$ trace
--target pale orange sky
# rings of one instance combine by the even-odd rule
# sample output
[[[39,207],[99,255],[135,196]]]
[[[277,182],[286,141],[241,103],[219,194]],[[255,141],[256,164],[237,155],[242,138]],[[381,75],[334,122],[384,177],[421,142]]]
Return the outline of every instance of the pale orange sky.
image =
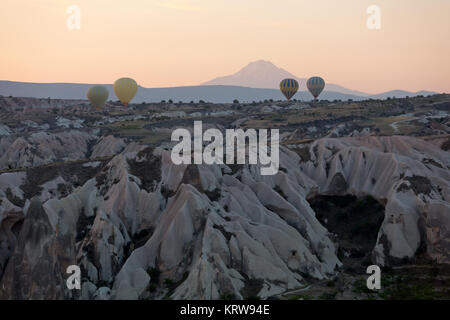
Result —
[[[450,93],[450,0],[277,0],[22,0],[2,0],[0,15],[0,80],[47,82],[110,83],[122,76],[134,77],[143,87],[196,85],[216,77],[234,73],[251,61],[266,59],[300,77],[320,75],[328,82],[336,83],[351,89],[374,93],[396,89],[415,91],[423,89]],[[367,30],[367,7],[373,3],[381,7],[381,30]],[[81,10],[81,30],[69,30],[65,24],[69,16],[65,11],[69,5],[78,5]]]

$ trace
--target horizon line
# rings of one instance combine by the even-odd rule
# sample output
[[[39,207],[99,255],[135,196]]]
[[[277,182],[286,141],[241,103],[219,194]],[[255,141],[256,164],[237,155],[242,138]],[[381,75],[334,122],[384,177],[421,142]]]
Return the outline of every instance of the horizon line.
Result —
[[[237,85],[219,85],[221,84],[213,85],[206,84],[190,85],[183,85],[163,87],[144,87],[138,83],[138,87],[145,89],[165,89],[178,88],[201,87],[231,87],[252,89],[261,90],[280,90],[277,88],[251,87],[247,86]],[[24,81],[10,80],[0,79],[0,82],[22,83],[27,84],[37,84],[35,85],[44,84],[56,84],[54,85],[63,84],[86,85],[99,85],[112,86],[114,82],[110,83],[100,83],[78,82],[68,82],[64,81],[60,82],[40,82]],[[401,91],[416,94],[423,92],[426,92],[434,94],[449,94],[446,92],[442,92],[431,90],[426,89],[422,89],[417,91],[411,91],[403,89],[393,89],[381,92],[375,93],[370,93],[362,91],[351,89],[344,88],[351,91],[358,91],[368,96],[372,96],[384,94],[395,91]],[[332,92],[361,97],[365,97],[359,95],[330,90],[324,90],[324,92]],[[308,92],[305,87],[306,90],[300,90],[297,92]]]

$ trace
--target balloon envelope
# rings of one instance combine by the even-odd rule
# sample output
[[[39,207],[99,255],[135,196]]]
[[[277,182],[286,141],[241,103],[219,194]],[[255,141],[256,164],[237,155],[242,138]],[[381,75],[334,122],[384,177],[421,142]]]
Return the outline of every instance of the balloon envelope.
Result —
[[[290,100],[295,94],[298,90],[299,86],[298,82],[294,79],[285,79],[280,82],[280,89],[283,94],[286,98],[288,100]]]
[[[94,86],[90,88],[89,88],[87,92],[87,97],[88,99],[94,107],[98,110],[102,108],[106,102],[108,98],[109,94],[108,90],[105,87],[101,86]]]
[[[320,77],[312,77],[308,79],[307,83],[307,87],[310,92],[314,97],[316,99],[320,94],[323,90],[325,86],[325,81]]]
[[[126,106],[127,106],[129,102],[133,99],[137,92],[138,88],[136,81],[130,78],[120,78],[114,82],[113,88],[116,95],[122,103]]]

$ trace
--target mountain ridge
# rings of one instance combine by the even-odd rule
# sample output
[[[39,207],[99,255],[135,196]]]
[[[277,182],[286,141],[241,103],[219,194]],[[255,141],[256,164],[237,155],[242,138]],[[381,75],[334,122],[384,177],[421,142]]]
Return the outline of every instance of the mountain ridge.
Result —
[[[137,94],[131,103],[154,102],[159,102],[163,100],[172,100],[176,102],[181,101],[185,102],[202,100],[217,103],[230,103],[235,99],[244,102],[260,101],[273,99],[274,100],[285,100],[279,89],[256,88],[239,86],[215,85],[200,85],[198,86],[189,86],[154,88],[146,88],[140,86]],[[86,99],[86,91],[94,84],[72,83],[44,83],[18,82],[6,80],[0,80],[0,95],[5,96],[42,98],[61,99]],[[321,94],[320,98],[330,100],[345,100],[349,99],[358,100],[362,100],[371,98],[376,99],[383,99],[394,96],[398,98],[409,96],[434,94],[434,92],[426,91],[420,91],[416,93],[399,90],[389,92],[366,96],[361,96],[326,90]],[[293,98],[299,100],[303,100],[308,101],[313,99],[310,93],[305,91],[299,91]],[[99,84],[106,87],[109,92],[109,96],[108,100],[117,100],[113,91],[111,84]]]

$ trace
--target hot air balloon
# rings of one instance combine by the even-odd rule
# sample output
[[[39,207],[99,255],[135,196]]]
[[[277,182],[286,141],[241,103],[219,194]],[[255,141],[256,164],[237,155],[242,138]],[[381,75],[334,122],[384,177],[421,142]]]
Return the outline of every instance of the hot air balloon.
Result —
[[[320,77],[312,77],[308,79],[307,83],[307,87],[310,92],[314,97],[316,100],[317,98],[323,90],[325,86],[325,81]]]
[[[280,89],[284,96],[289,100],[293,97],[298,90],[299,86],[298,82],[294,79],[285,79],[280,82]]]
[[[127,107],[129,102],[133,99],[137,92],[138,88],[136,81],[130,78],[120,78],[114,82],[113,88],[116,95],[119,99],[124,105],[126,107]]]
[[[91,103],[97,110],[101,109],[104,105],[108,98],[109,94],[108,90],[105,87],[101,86],[94,86],[90,88],[89,88],[87,92],[87,97],[88,99]]]

